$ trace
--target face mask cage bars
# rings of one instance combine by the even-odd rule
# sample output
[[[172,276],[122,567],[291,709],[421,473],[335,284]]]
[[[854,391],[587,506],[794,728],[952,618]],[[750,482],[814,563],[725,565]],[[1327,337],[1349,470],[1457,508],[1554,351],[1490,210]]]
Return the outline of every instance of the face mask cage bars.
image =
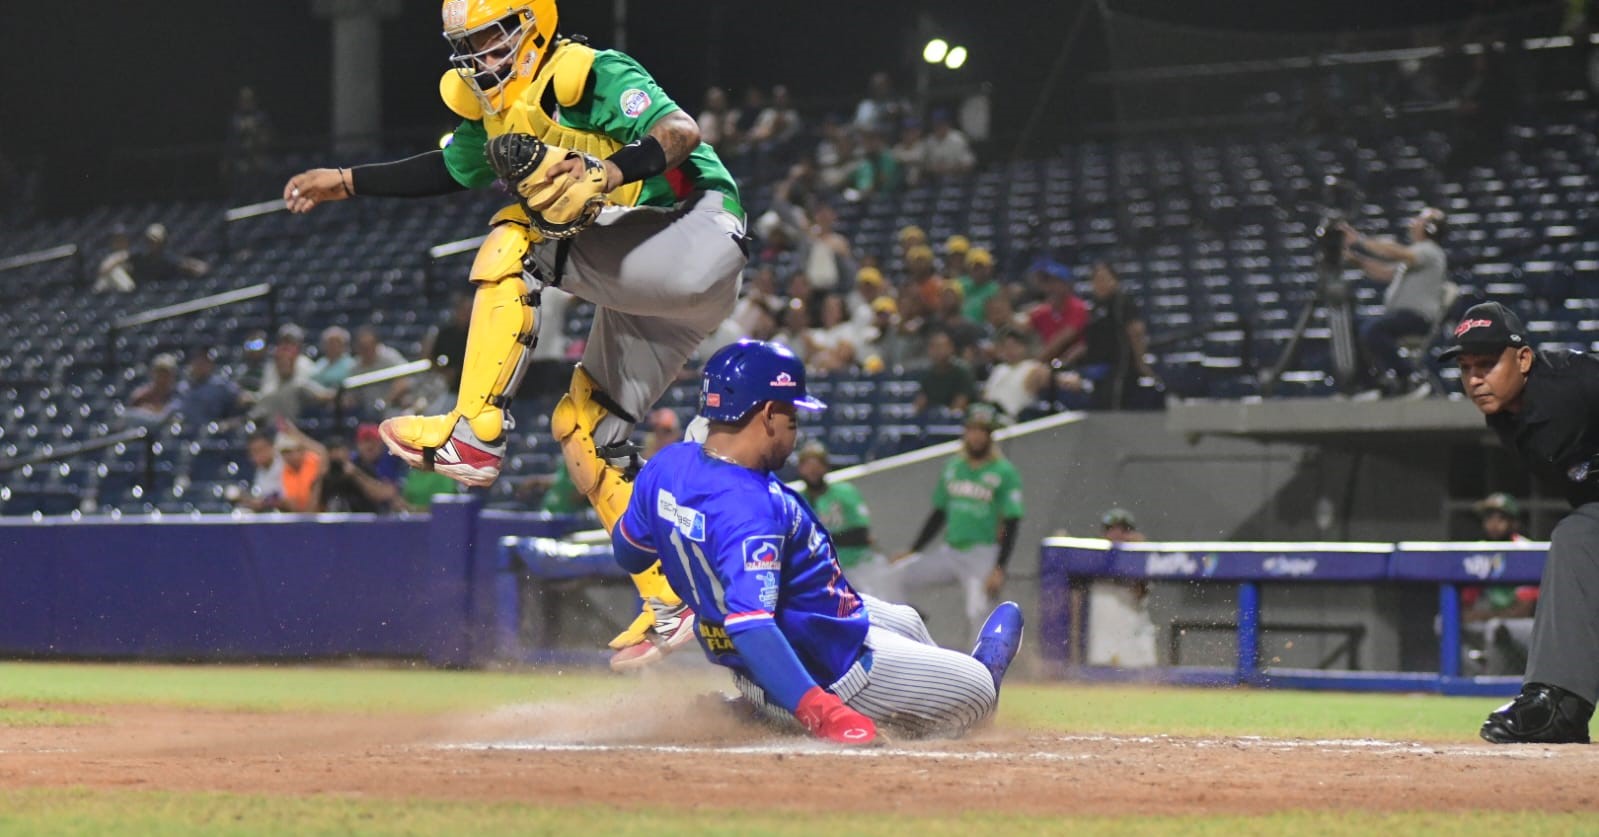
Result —
[[[513,75],[524,41],[533,30],[531,15],[518,13],[508,16],[458,35],[445,35],[452,48],[451,62],[471,83],[479,98],[486,98],[488,92],[500,87]],[[471,41],[485,31],[493,34],[484,47],[474,48]],[[495,55],[503,55],[496,62]]]

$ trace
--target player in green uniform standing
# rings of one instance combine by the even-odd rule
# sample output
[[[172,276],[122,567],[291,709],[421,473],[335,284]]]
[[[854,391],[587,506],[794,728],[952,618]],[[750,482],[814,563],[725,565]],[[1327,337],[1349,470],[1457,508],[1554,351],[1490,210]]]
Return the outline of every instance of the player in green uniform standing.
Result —
[[[898,555],[880,582],[883,599],[903,603],[909,590],[957,580],[963,587],[970,630],[975,636],[990,602],[1004,586],[1006,566],[1012,552],[1024,510],[1020,473],[993,443],[993,432],[999,424],[999,412],[989,404],[975,404],[967,413],[961,452],[946,463],[933,494],[933,508],[911,549]],[[931,549],[925,548],[944,529],[943,541]]]
[[[872,548],[869,509],[857,487],[847,482],[830,482],[827,478],[830,468],[829,453],[821,442],[813,441],[806,444],[798,453],[798,472],[804,484],[803,496],[830,534],[840,566],[847,570],[852,585],[869,593],[873,592],[880,576],[886,569],[886,560]]]

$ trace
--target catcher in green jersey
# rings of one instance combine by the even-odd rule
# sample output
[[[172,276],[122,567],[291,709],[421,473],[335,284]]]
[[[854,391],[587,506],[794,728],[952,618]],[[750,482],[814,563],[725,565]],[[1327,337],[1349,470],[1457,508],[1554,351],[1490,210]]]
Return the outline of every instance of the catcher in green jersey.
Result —
[[[830,481],[827,477],[831,468],[828,449],[820,441],[810,441],[798,452],[798,473],[804,484],[803,496],[830,534],[840,566],[847,570],[852,585],[869,593],[873,592],[881,575],[887,568],[886,558],[874,549],[870,529],[870,511],[858,488],[851,483]]]
[[[892,602],[904,602],[911,589],[958,580],[963,589],[970,630],[975,637],[991,602],[1004,586],[1006,566],[1013,550],[1024,508],[1019,470],[994,446],[993,432],[1000,424],[1000,414],[994,406],[980,402],[968,409],[960,452],[947,462],[933,491],[932,510],[910,550],[898,555],[879,583],[880,597]],[[942,529],[943,537],[937,545],[927,548]]]
[[[443,33],[454,54],[438,88],[445,105],[463,120],[447,147],[394,162],[304,171],[285,184],[283,197],[289,212],[306,213],[323,203],[361,196],[425,197],[500,184],[515,201],[495,214],[468,277],[476,288],[457,404],[445,415],[392,417],[379,427],[386,445],[409,464],[478,487],[497,479],[512,423],[507,409],[537,341],[539,292],[551,284],[599,306],[581,362],[551,421],[575,487],[591,502],[608,532],[628,505],[637,458],[626,444],[633,426],[661,396],[694,350],[732,311],[745,261],[744,212],[735,182],[690,118],[634,58],[558,35],[557,0],[447,0],[442,5]],[[637,668],[694,639],[694,618],[655,566],[633,577],[645,604],[639,619],[613,642],[612,668]]]

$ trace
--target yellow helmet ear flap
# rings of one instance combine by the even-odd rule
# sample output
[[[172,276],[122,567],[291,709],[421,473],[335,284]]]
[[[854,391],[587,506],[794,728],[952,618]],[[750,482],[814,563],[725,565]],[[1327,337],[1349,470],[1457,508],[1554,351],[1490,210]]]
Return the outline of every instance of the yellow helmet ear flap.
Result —
[[[440,79],[439,89],[442,100],[451,111],[462,118],[470,120],[481,120],[483,116],[483,108],[481,100],[475,95],[467,79],[467,70],[453,69],[446,72]]]

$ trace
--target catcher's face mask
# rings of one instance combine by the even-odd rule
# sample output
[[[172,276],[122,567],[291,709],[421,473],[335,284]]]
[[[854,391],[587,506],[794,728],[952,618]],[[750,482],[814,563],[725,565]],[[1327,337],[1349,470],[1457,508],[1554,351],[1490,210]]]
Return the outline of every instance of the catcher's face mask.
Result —
[[[487,112],[496,113],[504,109],[531,80],[553,40],[557,14],[554,0],[447,0],[443,5],[444,36],[452,47],[451,63],[459,70]]]

